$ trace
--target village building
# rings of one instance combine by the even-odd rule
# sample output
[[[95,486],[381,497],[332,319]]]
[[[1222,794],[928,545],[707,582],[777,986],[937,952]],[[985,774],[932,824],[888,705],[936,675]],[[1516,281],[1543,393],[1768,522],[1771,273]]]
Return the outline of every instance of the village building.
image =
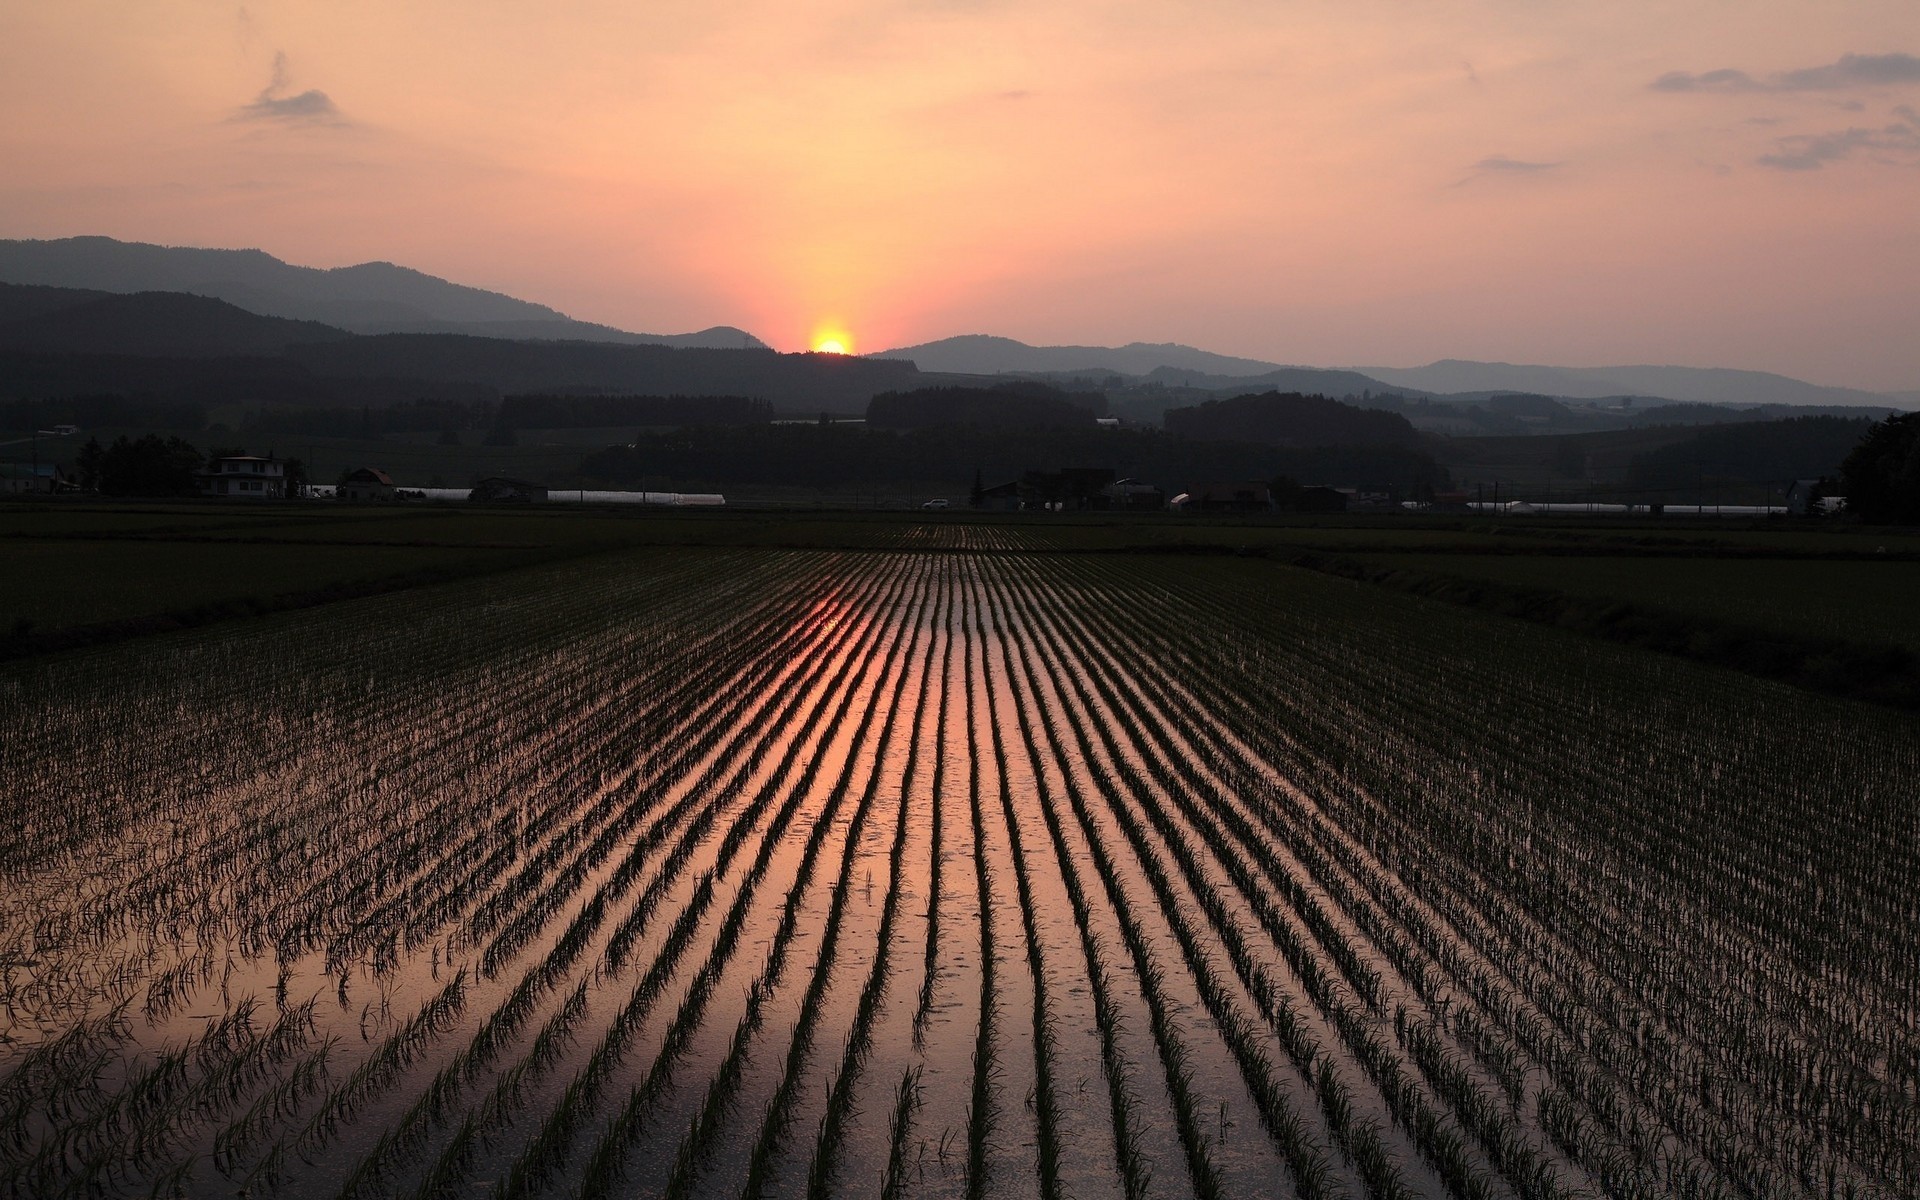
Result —
[[[390,501],[396,499],[396,489],[392,480],[384,470],[376,467],[361,467],[344,475],[336,489],[336,498],[347,501]]]
[[[1207,483],[1195,486],[1181,498],[1176,498],[1174,505],[1184,511],[1215,512],[1263,512],[1272,510],[1273,504],[1270,484],[1263,481]]]
[[[54,464],[0,463],[0,494],[16,494],[49,493],[71,489],[73,485]]]
[[[272,457],[237,455],[216,458],[195,475],[200,495],[251,499],[284,499],[288,493],[285,463]]]
[[[1160,511],[1166,507],[1166,495],[1162,489],[1135,479],[1119,479],[1101,491],[1107,508],[1116,511]]]

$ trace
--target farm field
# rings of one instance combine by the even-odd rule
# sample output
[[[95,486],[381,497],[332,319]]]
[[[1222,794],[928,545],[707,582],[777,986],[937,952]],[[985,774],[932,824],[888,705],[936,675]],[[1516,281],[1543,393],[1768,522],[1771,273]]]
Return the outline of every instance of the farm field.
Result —
[[[184,503],[136,505],[55,503],[0,506],[0,546],[12,570],[8,586],[0,591],[0,634],[21,628],[42,632],[291,597],[357,584],[425,580],[486,572],[610,549],[656,545],[863,547],[914,545],[955,548],[1029,547],[1042,543],[1018,528],[912,524],[896,515],[687,513],[661,510],[498,509],[463,506]]]
[[[1909,561],[1828,561],[1805,559],[1735,559],[1617,556],[1600,557],[1402,553],[1366,554],[1355,556],[1370,564],[1657,606],[1680,613],[1741,623],[1758,629],[1856,642],[1890,644],[1920,651],[1920,563]]]
[[[1920,720],[1254,558],[1041,552],[1026,526],[863,525],[874,549],[644,545],[320,608],[0,666],[0,1195],[1126,1197],[1909,1197],[1920,1168]]]

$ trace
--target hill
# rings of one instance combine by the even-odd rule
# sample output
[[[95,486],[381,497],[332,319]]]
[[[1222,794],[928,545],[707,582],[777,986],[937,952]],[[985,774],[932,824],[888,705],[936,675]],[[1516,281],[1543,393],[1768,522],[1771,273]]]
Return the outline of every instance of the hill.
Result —
[[[1771,373],[1728,369],[1663,366],[1626,366],[1595,368],[1575,368],[1442,359],[1419,368],[1358,367],[1354,369],[1391,385],[1447,394],[1474,392],[1522,392],[1587,399],[1621,396],[1659,397],[1680,402],[1804,405],[1889,405],[1888,396],[1850,388],[1822,386]]]
[[[199,358],[206,357],[275,355],[294,345],[341,340],[352,336],[321,323],[260,316],[213,298],[157,291],[118,296],[89,291],[0,285],[0,350],[71,354],[104,354]],[[5,320],[4,315],[20,312],[31,314]]]
[[[256,314],[329,324],[356,333],[466,333],[480,336],[645,343],[704,348],[767,348],[757,338],[727,326],[681,335],[637,334],[571,318],[551,308],[487,290],[465,286],[392,263],[374,262],[326,270],[292,265],[262,251],[168,247],[96,236],[51,240],[0,240],[0,281],[118,293],[173,291],[217,298]]]
[[[1875,423],[1866,417],[1804,416],[1782,420],[1704,427],[1686,438],[1635,457],[1629,478],[1638,486],[1652,488],[1708,484],[1719,482],[1788,484],[1791,480],[1836,475],[1842,462]]]
[[[912,360],[922,371],[964,374],[1111,372],[1144,376],[1162,368],[1233,377],[1254,376],[1279,369],[1279,364],[1221,355],[1178,344],[1131,343],[1120,347],[1076,346],[1035,347],[1009,338],[985,335],[965,335],[884,351],[868,357]]]
[[[867,411],[868,424],[875,428],[910,430],[946,427],[979,427],[1001,429],[1037,429],[1087,427],[1105,411],[1105,397],[1099,393],[1069,393],[1039,382],[1010,382],[987,388],[942,386],[879,394],[871,402]]]
[[[1274,447],[1371,446],[1418,447],[1422,439],[1405,417],[1397,413],[1361,408],[1321,396],[1270,392],[1209,401],[1196,406],[1170,409],[1164,417],[1167,432],[1202,441],[1249,443]]]

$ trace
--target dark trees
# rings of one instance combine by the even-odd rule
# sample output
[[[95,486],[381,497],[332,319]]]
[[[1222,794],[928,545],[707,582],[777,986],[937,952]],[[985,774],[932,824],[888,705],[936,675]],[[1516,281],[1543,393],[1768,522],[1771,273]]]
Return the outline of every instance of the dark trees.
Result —
[[[106,495],[154,497],[195,495],[197,491],[194,475],[204,461],[199,449],[180,438],[148,434],[135,441],[121,435],[100,456],[98,468],[98,487]]]
[[[1844,460],[1841,471],[1848,511],[1871,523],[1920,524],[1920,411],[1893,415],[1873,426]]]

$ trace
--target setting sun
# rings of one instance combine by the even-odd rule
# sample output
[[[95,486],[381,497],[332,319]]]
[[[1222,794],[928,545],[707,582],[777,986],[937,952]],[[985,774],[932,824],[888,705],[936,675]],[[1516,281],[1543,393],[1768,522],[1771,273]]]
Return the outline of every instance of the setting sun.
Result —
[[[812,341],[812,348],[815,353],[852,354],[853,338],[843,330],[835,329],[822,329],[816,333]]]

